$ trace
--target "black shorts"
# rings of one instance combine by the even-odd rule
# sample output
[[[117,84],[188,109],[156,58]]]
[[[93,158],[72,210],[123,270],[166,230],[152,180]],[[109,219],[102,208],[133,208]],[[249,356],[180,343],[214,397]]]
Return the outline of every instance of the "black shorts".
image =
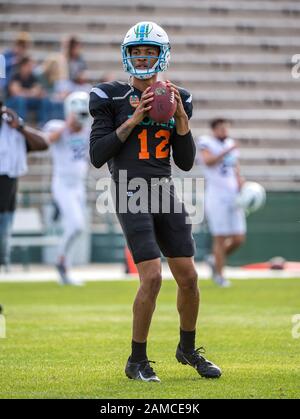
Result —
[[[189,218],[183,203],[177,198],[171,179],[165,178],[165,183],[160,186],[148,186],[148,205],[144,206],[142,211],[134,213],[132,211],[122,212],[120,204],[120,197],[123,197],[122,202],[129,204],[129,199],[133,197],[141,188],[136,188],[128,189],[127,185],[123,185],[121,192],[121,185],[116,184],[116,199],[115,203],[117,215],[124,233],[129,248],[132,254],[135,263],[153,259],[160,257],[162,253],[166,257],[172,258],[179,257],[190,257],[194,256],[195,250],[194,240],[192,236],[192,228],[191,224],[187,222]],[[151,202],[151,191],[154,198]]]

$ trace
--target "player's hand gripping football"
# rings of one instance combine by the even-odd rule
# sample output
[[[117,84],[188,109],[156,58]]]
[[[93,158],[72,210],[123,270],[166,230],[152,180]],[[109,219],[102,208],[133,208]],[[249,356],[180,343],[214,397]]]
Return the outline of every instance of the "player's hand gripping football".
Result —
[[[149,85],[142,94],[140,102],[134,113],[132,117],[132,120],[136,126],[138,124],[147,116],[147,112],[151,109],[151,103],[153,100],[153,96],[154,96],[153,92],[149,92],[149,91],[151,87]]]
[[[175,121],[176,119],[185,118],[189,119],[188,118],[184,108],[180,94],[176,85],[175,85],[168,80],[166,80],[166,83],[167,85],[174,93],[177,104],[177,107],[174,115]]]
[[[185,111],[182,101],[181,96],[176,85],[175,85],[168,80],[165,81],[167,85],[174,93],[177,104],[177,107],[174,116],[176,124],[176,130],[179,135],[186,135],[189,131],[190,130],[189,126],[188,117]]]

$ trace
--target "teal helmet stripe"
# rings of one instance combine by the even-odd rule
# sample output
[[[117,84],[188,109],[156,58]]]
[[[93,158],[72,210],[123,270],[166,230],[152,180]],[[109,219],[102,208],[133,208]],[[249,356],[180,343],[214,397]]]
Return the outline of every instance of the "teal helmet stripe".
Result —
[[[142,38],[144,38],[145,34],[145,25],[142,25],[141,27],[139,36]]]
[[[148,37],[149,33],[149,25],[148,23],[145,27],[145,36]]]
[[[147,38],[152,30],[152,29],[151,25],[147,24],[143,24],[141,25],[137,25],[137,27],[135,29],[135,33],[137,38],[141,38],[142,41],[145,36]]]

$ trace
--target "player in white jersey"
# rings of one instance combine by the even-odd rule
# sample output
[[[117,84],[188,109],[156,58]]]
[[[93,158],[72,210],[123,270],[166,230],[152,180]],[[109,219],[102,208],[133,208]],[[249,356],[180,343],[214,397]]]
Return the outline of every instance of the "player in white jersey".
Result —
[[[238,159],[239,155],[235,141],[229,137],[229,129],[230,125],[228,121],[223,119],[216,119],[211,122],[212,135],[199,137],[200,158],[203,164],[203,168],[205,180],[205,211],[209,229],[213,237],[213,255],[210,255],[207,260],[212,269],[213,279],[217,284],[223,287],[229,286],[230,282],[223,277],[223,269],[228,255],[241,246],[245,239],[246,229],[246,223],[244,211],[236,204],[237,196],[244,180],[240,175],[239,164]]]
[[[88,153],[90,129],[88,108],[89,94],[82,92],[76,92],[67,97],[65,103],[65,111],[66,121],[60,120],[52,120],[47,123],[44,128],[48,135],[48,140],[51,145],[53,163],[52,192],[54,200],[62,217],[62,221],[64,230],[61,243],[59,247],[57,267],[60,277],[60,282],[64,284],[77,285],[82,284],[71,279],[68,274],[68,268],[70,265],[70,252],[76,240],[84,230],[85,226],[86,194],[86,189],[85,184],[88,167]]]
[[[28,127],[22,119],[11,109],[6,108],[0,101],[0,270],[9,271],[11,248],[10,242],[12,231],[13,219],[16,207],[17,196],[18,178],[26,174],[27,170],[27,152],[47,150],[48,146],[45,136],[41,131]]]

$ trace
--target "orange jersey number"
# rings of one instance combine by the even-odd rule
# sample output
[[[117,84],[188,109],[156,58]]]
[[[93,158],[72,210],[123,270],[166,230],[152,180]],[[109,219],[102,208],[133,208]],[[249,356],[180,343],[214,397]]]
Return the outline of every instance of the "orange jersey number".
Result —
[[[170,135],[170,131],[166,130],[160,130],[155,134],[155,138],[159,139],[162,138],[164,139],[156,146],[156,158],[165,158],[169,156],[169,152],[170,152],[169,148],[164,149],[169,142]],[[149,159],[150,155],[148,149],[147,129],[143,129],[143,130],[138,136],[139,141],[140,139],[140,146],[139,159]]]

